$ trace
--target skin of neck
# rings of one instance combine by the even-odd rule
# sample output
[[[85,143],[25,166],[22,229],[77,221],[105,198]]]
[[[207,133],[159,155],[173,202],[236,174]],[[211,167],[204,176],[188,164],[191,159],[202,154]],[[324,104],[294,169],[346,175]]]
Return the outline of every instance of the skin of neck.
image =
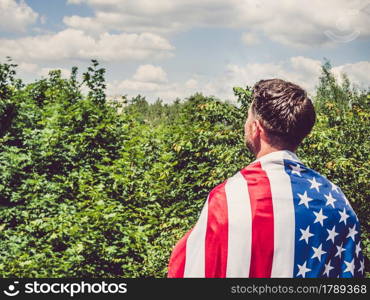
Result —
[[[284,150],[276,147],[274,147],[272,146],[262,140],[261,141],[260,146],[257,153],[255,153],[255,155],[257,159],[261,157],[270,153],[282,150]]]
[[[284,148],[273,146],[272,145],[268,143],[268,139],[267,138],[264,130],[263,129],[260,133],[260,137],[258,142],[257,143],[258,147],[255,149],[256,151],[255,155],[257,159],[261,157],[270,153],[283,150],[287,150],[292,152],[295,153],[296,149],[288,148]]]

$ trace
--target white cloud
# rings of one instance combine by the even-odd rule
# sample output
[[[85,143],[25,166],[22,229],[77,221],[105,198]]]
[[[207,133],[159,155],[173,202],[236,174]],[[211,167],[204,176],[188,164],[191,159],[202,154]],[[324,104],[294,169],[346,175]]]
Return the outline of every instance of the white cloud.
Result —
[[[182,98],[187,97],[197,92],[198,86],[198,76],[195,76],[184,82],[168,82],[167,74],[160,66],[146,65],[140,65],[132,77],[121,81],[117,80],[107,84],[107,94],[111,97],[117,97],[117,95],[128,95],[130,98],[139,94],[146,96],[150,99],[154,100],[160,98],[167,102],[171,101],[177,98]]]
[[[370,19],[368,14],[363,9],[369,1],[363,0],[356,1],[336,0],[311,0],[308,6],[306,1],[286,0],[276,1],[274,0],[256,1],[238,1],[239,5],[238,24],[245,24],[250,31],[252,29],[266,36],[272,40],[285,44],[299,47],[306,46],[310,47],[328,45],[340,42],[349,42],[358,37],[370,37]]]
[[[306,90],[312,96],[315,90],[321,71],[321,61],[301,56],[296,56],[289,59],[271,63],[250,63],[243,66],[235,65],[231,64],[227,66],[224,73],[220,76],[212,78],[207,78],[199,76],[194,76],[183,82],[152,82],[136,80],[132,78],[121,81],[116,81],[109,85],[108,94],[113,95],[121,95],[126,94],[131,97],[140,94],[146,96],[150,99],[162,98],[165,102],[172,101],[177,98],[185,98],[197,92],[201,92],[206,95],[213,95],[219,98],[234,101],[236,100],[233,94],[233,87],[238,86],[253,86],[258,80],[265,79],[278,78],[296,83]],[[363,61],[355,63],[341,65],[333,67],[333,73],[340,79],[340,72],[346,72],[352,82],[365,88],[368,87],[370,80],[370,62]]]
[[[188,80],[185,83],[185,87],[189,89],[194,89],[198,87],[198,81],[192,78]]]
[[[0,39],[0,56],[10,56],[15,59],[26,61],[42,60],[44,61],[48,60],[53,61],[67,59],[90,59],[94,58],[105,61],[139,60],[149,58],[156,59],[171,56],[171,52],[174,48],[167,40],[155,34],[150,33],[132,34],[125,33],[117,34],[102,33],[96,37],[85,34],[83,31],[74,29],[67,29],[57,33],[41,35],[16,39]]]
[[[25,73],[36,73],[39,67],[37,64],[22,62],[18,64],[17,71],[18,72],[22,74]]]
[[[160,67],[158,66],[154,66],[149,64],[147,65],[140,65],[133,77],[134,80],[137,81],[146,82],[163,83],[168,81],[166,72]]]
[[[43,16],[40,16],[40,23],[44,25],[44,23],[45,25],[47,21],[47,17],[45,15],[41,15]]]
[[[335,67],[332,70],[338,79],[339,80],[341,80],[341,74],[345,73],[346,74],[347,74],[350,81],[355,83],[355,84],[361,88],[365,88],[365,89],[369,87],[370,77],[370,62],[368,61],[362,61],[350,64],[346,64]]]
[[[241,66],[231,64],[227,66],[225,72],[222,76],[208,80],[208,82],[203,83],[201,91],[205,94],[210,95],[214,95],[218,97],[231,100],[234,99],[232,89],[235,86],[252,86],[259,80],[264,79],[279,78],[296,83],[306,90],[312,95],[315,91],[321,71],[321,61],[300,56],[290,58],[290,59],[272,63],[251,63]],[[348,64],[333,67],[333,72],[340,81],[340,73],[345,72],[348,76],[351,82],[363,88],[368,88],[370,80],[370,62],[364,61]]]
[[[139,94],[139,93],[144,94],[147,92],[151,93],[165,88],[168,80],[166,72],[160,67],[146,64],[148,65],[140,65],[137,69],[132,78],[119,81],[115,81],[108,85],[108,94],[112,95],[123,94],[129,93],[132,96]]]
[[[121,82],[117,84],[119,85],[110,87],[116,89],[116,93],[121,90],[124,94],[126,91],[130,93],[134,91],[135,91],[134,95],[140,93],[144,94],[147,92],[151,92],[156,91],[160,89],[160,84],[156,83],[148,82],[144,82],[132,80],[124,80]]]
[[[19,76],[27,81],[29,80],[33,80],[40,77],[48,77],[50,71],[53,70],[60,70],[61,72],[61,76],[65,78],[69,78],[71,74],[71,70],[69,69],[53,66],[55,67],[46,67],[38,65],[39,64],[24,62],[19,62],[17,68],[17,72],[18,76]]]
[[[242,41],[245,45],[250,46],[251,46],[255,45],[260,44],[260,39],[253,33],[247,32],[242,34]]]
[[[71,28],[75,28],[80,30],[84,30],[85,32],[92,33],[101,33],[105,31],[104,25],[100,22],[96,22],[94,18],[90,17],[82,17],[78,16],[74,15],[76,16],[71,16],[69,17],[67,16],[63,18],[63,22],[69,27]]]
[[[212,81],[206,86],[207,93],[210,93],[226,99],[233,99],[233,95],[232,88],[235,86],[253,86],[258,80],[265,79],[278,78],[299,84],[303,88],[311,92],[314,90],[320,71],[321,61],[303,57],[293,57],[287,60],[271,63],[249,63],[243,66],[235,65],[231,64],[227,66],[226,70],[223,76]]]
[[[321,61],[301,56],[297,56],[295,57],[291,57],[289,61],[289,62],[294,70],[300,71],[304,71],[304,76],[309,75],[307,76],[312,76],[318,74],[321,70],[321,65],[322,65]]]
[[[94,9],[96,15],[92,18],[88,17],[72,16],[64,18],[64,23],[71,27],[80,28],[87,31],[116,30],[123,30],[129,32],[142,32],[169,33],[183,31],[193,27],[201,26],[216,25],[221,26],[229,24],[233,17],[235,0],[228,1],[224,0],[179,0],[175,1],[167,0],[150,1],[146,0],[130,0],[126,1],[112,0],[107,1],[93,0],[73,0],[68,3],[75,4],[86,3]]]
[[[83,2],[83,0],[67,0],[67,3],[70,4],[79,4]]]
[[[262,34],[271,39],[281,43],[297,46],[319,46],[352,41],[353,39],[370,36],[370,23],[369,12],[365,8],[369,2],[365,0],[350,1],[344,0],[311,0],[308,6],[306,1],[288,0],[277,1],[273,0],[202,0],[179,0],[175,1],[165,0],[150,1],[146,0],[129,0],[125,1],[115,0],[72,0],[68,3],[75,4],[85,3],[93,8],[96,16],[92,17],[71,16],[64,19],[65,24],[71,27],[82,29],[91,32],[97,32],[113,30],[123,30],[127,32],[146,32],[169,33],[182,31],[197,27],[221,27],[238,28],[254,32],[254,36],[247,34],[244,38],[247,43],[255,43],[258,39],[258,35]]]
[[[36,12],[23,1],[16,2],[15,0],[0,0],[0,32],[25,32],[27,27],[32,24],[36,22],[38,15]]]

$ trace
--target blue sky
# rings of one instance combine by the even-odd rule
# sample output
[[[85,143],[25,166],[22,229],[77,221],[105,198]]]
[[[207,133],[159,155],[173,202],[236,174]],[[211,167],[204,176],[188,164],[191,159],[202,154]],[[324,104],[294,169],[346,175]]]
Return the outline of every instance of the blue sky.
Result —
[[[252,85],[260,79],[278,77],[298,83],[312,93],[320,73],[320,67],[325,57],[331,61],[334,73],[339,77],[342,72],[347,73],[351,80],[360,87],[368,88],[370,80],[370,1],[329,0],[325,1],[312,0],[308,6],[305,0],[173,0],[50,0],[0,0],[0,55],[2,62],[8,54],[19,66],[19,75],[28,82],[47,75],[50,69],[60,68],[67,77],[72,66],[77,66],[84,71],[92,58],[97,58],[107,70],[108,94],[112,96],[143,94],[152,102],[159,97],[168,103],[177,97],[184,98],[197,91],[233,101],[232,86]]]

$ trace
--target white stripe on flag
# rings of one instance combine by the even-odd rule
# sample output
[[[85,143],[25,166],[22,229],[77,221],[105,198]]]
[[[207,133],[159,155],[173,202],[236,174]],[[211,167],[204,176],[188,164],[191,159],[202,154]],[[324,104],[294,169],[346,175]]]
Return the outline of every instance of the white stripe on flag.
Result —
[[[207,226],[208,212],[208,205],[209,195],[205,204],[204,205],[199,218],[197,222],[192,231],[188,237],[186,245],[186,258],[184,272],[184,277],[205,277],[205,242]]]
[[[251,245],[252,227],[251,208],[247,182],[239,171],[238,173],[228,180],[225,186],[225,190],[226,194],[228,211],[228,251],[226,277],[249,277],[251,254]]]
[[[271,276],[272,278],[277,277],[293,277],[295,238],[295,217],[294,204],[291,183],[289,175],[285,172],[283,159],[293,159],[281,151],[278,156],[272,160],[267,160],[261,159],[262,169],[266,172],[270,182],[273,206],[274,218],[274,253]]]

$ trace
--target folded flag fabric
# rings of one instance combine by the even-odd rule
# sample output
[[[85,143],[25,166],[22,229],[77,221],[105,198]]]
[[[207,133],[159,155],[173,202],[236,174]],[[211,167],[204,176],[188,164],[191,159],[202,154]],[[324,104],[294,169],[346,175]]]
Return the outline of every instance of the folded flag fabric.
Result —
[[[268,278],[273,277],[299,278],[318,277],[364,277],[364,260],[360,243],[360,225],[357,217],[350,204],[340,188],[318,173],[307,167],[291,151],[277,151],[261,157],[212,190],[209,194],[196,225],[179,241],[173,250],[168,267],[168,278],[195,277],[235,277],[239,278],[256,277]]]

